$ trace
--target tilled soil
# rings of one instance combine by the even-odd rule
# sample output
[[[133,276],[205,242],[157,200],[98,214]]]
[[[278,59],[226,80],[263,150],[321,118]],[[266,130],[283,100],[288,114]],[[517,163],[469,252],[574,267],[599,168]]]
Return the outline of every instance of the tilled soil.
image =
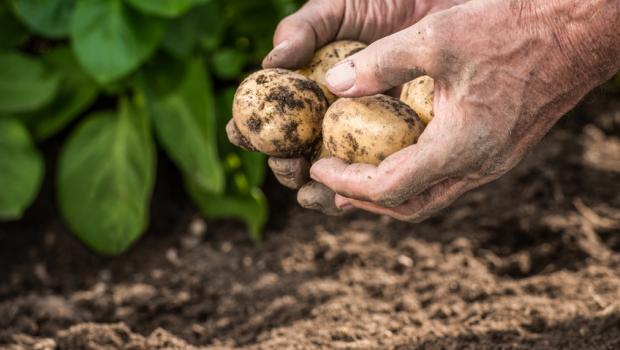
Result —
[[[620,104],[593,99],[560,123],[524,163],[501,180],[468,194],[440,216],[418,225],[360,213],[334,219],[297,208],[290,199],[276,199],[272,223],[261,246],[252,245],[241,225],[229,222],[204,224],[172,185],[160,182],[155,200],[170,203],[163,209],[154,209],[154,227],[132,251],[116,259],[95,258],[70,236],[57,220],[47,192],[23,222],[0,226],[0,348],[21,349],[337,349],[620,349]]]

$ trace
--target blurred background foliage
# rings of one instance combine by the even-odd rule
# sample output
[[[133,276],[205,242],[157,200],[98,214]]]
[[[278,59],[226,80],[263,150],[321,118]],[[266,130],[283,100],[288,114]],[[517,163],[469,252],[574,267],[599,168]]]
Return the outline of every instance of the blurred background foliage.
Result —
[[[247,73],[258,68],[262,59],[272,46],[271,39],[278,20],[299,8],[301,0],[0,0],[0,185],[0,221],[18,220],[36,197],[44,176],[54,177],[59,210],[68,227],[92,250],[105,255],[115,255],[123,252],[146,230],[149,222],[149,204],[156,175],[156,152],[163,151],[179,167],[188,194],[206,218],[236,218],[244,221],[253,239],[259,240],[267,215],[267,203],[260,188],[265,174],[265,160],[262,155],[241,151],[227,142],[223,126],[230,119],[231,103],[236,86]],[[65,138],[54,174],[47,173],[39,147],[51,137]],[[620,93],[620,76],[603,89]]]
[[[54,177],[58,206],[63,219],[75,235],[94,251],[106,255],[116,255],[126,250],[148,227],[150,200],[156,175],[156,151],[164,151],[180,170],[189,195],[206,218],[236,218],[244,221],[253,239],[259,240],[267,215],[267,203],[260,188],[265,174],[265,160],[262,155],[241,151],[227,142],[223,126],[230,119],[231,103],[236,86],[247,73],[258,68],[262,59],[272,46],[271,38],[278,21],[298,8],[302,0],[0,0],[0,185],[0,221],[18,220],[37,196],[44,175]],[[47,175],[39,145],[53,137],[65,137],[55,172]]]

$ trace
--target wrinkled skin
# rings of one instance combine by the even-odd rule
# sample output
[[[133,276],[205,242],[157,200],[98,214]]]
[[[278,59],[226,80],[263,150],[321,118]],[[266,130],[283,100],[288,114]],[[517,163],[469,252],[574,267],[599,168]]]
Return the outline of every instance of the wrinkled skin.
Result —
[[[282,22],[274,38],[276,48],[264,61],[265,66],[295,66],[304,64],[316,45],[333,37],[355,39],[372,43],[368,48],[350,57],[327,73],[328,88],[338,96],[351,97],[370,95],[391,89],[425,73],[435,78],[435,117],[417,143],[390,156],[379,165],[349,164],[334,158],[318,160],[310,170],[311,178],[335,192],[336,207],[342,210],[354,207],[408,221],[420,221],[446,207],[465,192],[496,179],[514,167],[541,139],[557,121],[589,91],[609,78],[620,69],[620,2],[616,0],[514,0],[420,1],[372,0],[313,0],[297,13]]]

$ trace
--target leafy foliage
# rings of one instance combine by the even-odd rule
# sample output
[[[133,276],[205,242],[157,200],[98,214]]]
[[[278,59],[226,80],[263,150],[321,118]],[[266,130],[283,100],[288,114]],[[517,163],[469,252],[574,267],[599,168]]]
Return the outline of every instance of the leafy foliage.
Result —
[[[163,26],[160,20],[132,10],[125,5],[122,0],[80,0],[77,5],[71,24],[71,34],[72,44],[78,58],[88,72],[100,83],[108,83],[122,77],[138,67],[142,63],[154,52],[163,35]]]
[[[189,196],[207,218],[238,218],[245,222],[252,238],[258,241],[267,218],[267,202],[260,189],[265,173],[265,156],[239,150],[227,142],[223,125],[229,120],[234,89],[245,75],[258,67],[262,58],[271,48],[271,37],[279,19],[295,10],[302,0],[40,0],[11,0],[0,3],[0,184],[0,220],[18,220],[36,196],[43,178],[44,164],[35,142],[44,146],[49,138],[64,142],[54,176],[61,216],[78,238],[94,251],[106,255],[116,255],[128,249],[148,227],[150,199],[156,174],[157,144],[178,167]],[[69,134],[67,141],[58,139]]]
[[[272,45],[272,35],[278,21],[301,5],[302,0],[11,0],[0,2],[0,185],[0,220],[18,220],[36,196],[43,178],[44,164],[35,143],[69,134],[61,152],[55,181],[61,214],[78,238],[95,251],[107,255],[121,254],[148,228],[149,203],[155,178],[156,143],[179,168],[189,196],[207,218],[239,218],[245,222],[252,238],[258,241],[267,217],[267,203],[260,189],[265,173],[265,156],[240,150],[227,143],[224,126],[230,118],[231,103],[235,88],[245,74],[257,68]],[[619,75],[607,87],[613,91],[620,91]]]
[[[16,15],[30,27],[35,32],[43,36],[51,38],[57,38],[65,36],[69,33],[69,25],[71,17],[76,1],[74,0],[12,0]]]
[[[58,174],[58,193],[61,212],[69,225],[79,237],[96,252],[112,255],[124,251],[142,232],[148,225],[148,205],[155,176],[155,166],[154,149],[144,103],[130,103],[126,99],[122,99],[117,113],[103,112],[87,117],[70,138],[64,148],[60,158]]]
[[[19,53],[11,52],[7,53],[0,53],[0,113],[4,114],[22,112],[28,112],[45,105],[55,96],[59,86],[59,75],[48,69],[40,62],[34,59]]]
[[[0,182],[2,186],[0,193],[0,220],[11,220],[20,218],[24,210],[34,199],[38,190],[43,174],[43,161],[32,140],[25,126],[17,120],[12,118],[1,118],[0,123]]]

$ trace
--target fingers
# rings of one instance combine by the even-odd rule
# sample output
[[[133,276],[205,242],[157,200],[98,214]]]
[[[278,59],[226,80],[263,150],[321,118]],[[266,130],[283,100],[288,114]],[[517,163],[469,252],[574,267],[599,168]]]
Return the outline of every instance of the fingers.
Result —
[[[263,61],[263,68],[283,68],[294,69],[299,68],[308,63],[317,49],[336,38],[340,24],[344,15],[344,1],[310,0],[297,12],[281,21],[274,35],[274,48]]]
[[[478,186],[481,182],[474,182],[464,179],[450,178],[430,188],[426,191],[395,208],[387,208],[379,206],[373,203],[348,199],[337,196],[336,203],[340,206],[351,206],[381,215],[386,215],[402,221],[417,222],[423,221],[450,205],[464,193]]]
[[[436,36],[433,26],[433,15],[404,30],[375,42],[365,49],[343,61],[326,73],[326,80],[329,88],[334,94],[345,97],[353,97],[366,96],[380,93],[414,79],[422,75],[430,75],[436,77],[440,75],[441,64],[438,58]]]
[[[335,193],[328,188],[319,183],[314,181],[310,181],[301,188],[298,192],[297,198],[300,205],[307,209],[317,210],[322,212],[325,214],[334,216],[341,215],[346,212],[346,210],[342,210],[337,207],[334,200]]]
[[[322,183],[338,194],[348,198],[369,202],[385,207],[395,207],[446,179],[469,173],[483,146],[475,141],[485,136],[478,130],[483,127],[468,118],[458,117],[461,113],[458,104],[448,102],[451,92],[442,84],[436,84],[435,105],[436,117],[426,128],[417,143],[392,154],[377,166],[362,164],[349,164],[334,158],[321,159],[312,165],[310,173],[312,179]]]
[[[235,122],[231,119],[226,126],[226,131],[229,141],[234,145],[241,148],[251,151],[255,151],[255,149],[249,142],[240,132],[234,123]]]
[[[394,207],[403,203],[408,199],[452,175],[451,167],[445,165],[449,162],[446,155],[449,150],[438,145],[439,150],[434,149],[426,144],[416,144],[402,150],[387,158],[377,167],[365,164],[348,164],[336,158],[322,159],[315,163],[310,170],[311,178],[323,184],[344,197],[368,202],[372,202],[385,207]]]
[[[288,159],[269,157],[268,164],[278,181],[286,187],[296,190],[300,188],[309,181],[309,174],[310,164],[307,160],[303,158]]]

